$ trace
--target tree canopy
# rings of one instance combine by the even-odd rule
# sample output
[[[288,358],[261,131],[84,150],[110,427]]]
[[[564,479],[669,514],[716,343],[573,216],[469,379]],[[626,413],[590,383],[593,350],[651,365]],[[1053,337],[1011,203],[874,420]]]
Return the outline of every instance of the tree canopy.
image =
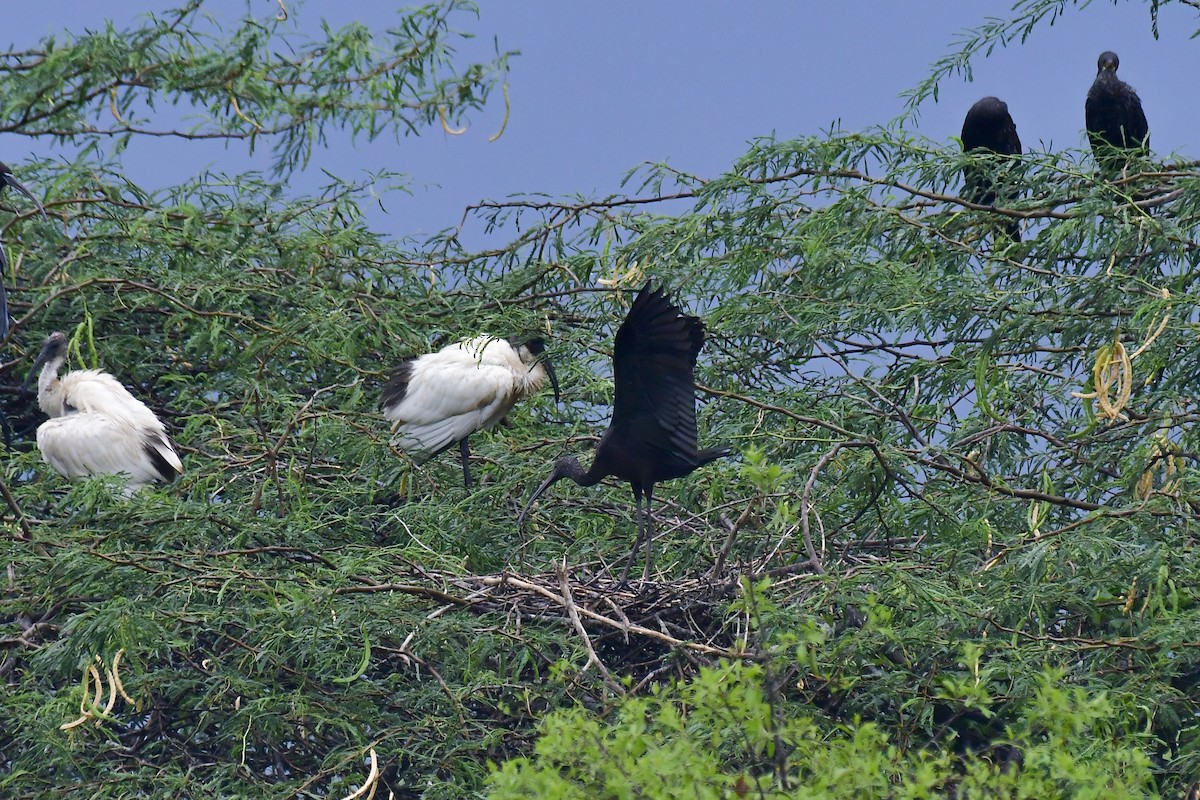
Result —
[[[994,160],[918,136],[903,125],[756,142],[723,174],[703,178],[654,164],[631,174],[625,196],[481,202],[471,217],[506,238],[483,252],[466,249],[454,228],[423,243],[386,239],[363,222],[368,186],[335,181],[315,196],[297,196],[287,180],[333,134],[405,136],[464,119],[493,99],[507,59],[463,64],[453,47],[475,9],[456,0],[416,8],[386,33],[355,26],[300,43],[271,15],[205,34],[198,0],[122,31],[112,28],[0,55],[0,131],[57,139],[72,154],[52,163],[14,165],[51,216],[5,204],[13,328],[5,346],[3,411],[13,431],[3,473],[5,592],[0,601],[0,675],[5,683],[0,744],[0,794],[7,796],[347,796],[368,783],[377,796],[662,797],[688,776],[687,796],[974,797],[1180,794],[1200,773],[1197,743],[1200,495],[1196,347],[1200,161],[1158,153],[1107,179],[1084,150],[1026,153],[1005,166],[1020,195],[998,210],[960,198],[962,167]],[[626,485],[554,486],[520,532],[516,513],[555,457],[593,443],[610,415],[612,338],[635,290],[652,275],[709,331],[698,367],[700,440],[736,454],[656,489],[656,569],[650,582],[618,586],[615,573],[636,531]],[[507,426],[472,439],[477,487],[465,492],[457,460],[443,455],[419,466],[395,447],[378,407],[380,389],[395,361],[470,335],[543,333],[566,397],[560,409],[547,394],[518,405]],[[186,467],[178,483],[123,499],[110,478],[69,483],[42,463],[32,439],[42,417],[21,378],[50,330],[71,336],[74,368],[105,367],[169,423]],[[272,153],[271,174],[204,175],[152,192],[125,179],[120,157],[147,135],[239,141]],[[961,44],[912,95],[918,104],[955,68],[1064,11],[1062,2],[1034,0]],[[177,108],[204,111],[200,123],[177,128]],[[1024,226],[1019,243],[995,234],[1014,218]]]

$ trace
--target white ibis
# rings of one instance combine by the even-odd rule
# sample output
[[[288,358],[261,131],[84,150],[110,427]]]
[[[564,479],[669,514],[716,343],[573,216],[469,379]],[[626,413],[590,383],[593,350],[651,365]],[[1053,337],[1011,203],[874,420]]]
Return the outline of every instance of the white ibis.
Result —
[[[2,279],[7,276],[8,266],[7,258],[4,248],[0,244],[0,341],[7,337],[10,325],[7,296]],[[43,206],[31,192],[14,177],[11,169],[4,163],[0,161],[0,194],[6,187],[11,187],[23,194],[36,205],[39,210],[45,217],[46,213]]]
[[[44,461],[68,478],[106,474],[127,475],[126,497],[149,483],[171,481],[183,472],[182,464],[163,424],[147,406],[137,399],[111,375],[99,370],[75,370],[59,378],[58,372],[67,358],[67,337],[61,332],[54,332],[46,339],[33,366],[33,372],[38,372],[38,404],[50,418],[39,427],[35,436]]]
[[[1022,153],[1022,146],[1014,123],[1007,106],[1001,99],[989,96],[979,100],[969,109],[965,118],[961,134],[962,145],[965,152],[988,151],[1002,155],[1018,155]],[[998,198],[993,177],[994,170],[988,170],[986,164],[969,164],[963,170],[965,184],[964,197],[976,204],[994,206]],[[1010,220],[1006,228],[1009,237],[1014,241],[1020,241],[1020,231],[1018,220]]]
[[[624,584],[641,542],[645,541],[646,557],[643,579],[649,577],[652,537],[651,499],[655,483],[685,476],[704,464],[729,454],[729,448],[697,449],[694,370],[704,339],[704,326],[697,317],[684,315],[668,298],[662,289],[652,290],[650,280],[640,290],[615,337],[613,359],[615,388],[611,423],[596,447],[593,462],[586,472],[572,455],[558,458],[549,477],[534,491],[519,517],[517,526],[521,526],[534,502],[550,485],[565,477],[582,486],[593,486],[609,475],[630,483],[638,519],[638,534],[622,576]]]
[[[452,344],[436,352],[406,359],[397,366],[383,389],[381,405],[384,417],[392,422],[398,448],[415,454],[423,461],[458,443],[466,488],[472,488],[467,440],[470,434],[493,427],[505,417],[518,401],[524,400],[540,390],[549,377],[557,404],[560,398],[558,382],[552,365],[544,356],[544,341],[536,337],[516,346],[505,339],[483,336]]]
[[[1087,95],[1085,106],[1085,120],[1091,148],[1094,156],[1104,172],[1115,174],[1121,170],[1130,151],[1149,152],[1149,127],[1140,99],[1132,87],[1118,78],[1116,74],[1119,64],[1118,56],[1114,52],[1106,51],[1098,57],[1098,73]],[[1126,153],[1114,153],[1121,149]]]

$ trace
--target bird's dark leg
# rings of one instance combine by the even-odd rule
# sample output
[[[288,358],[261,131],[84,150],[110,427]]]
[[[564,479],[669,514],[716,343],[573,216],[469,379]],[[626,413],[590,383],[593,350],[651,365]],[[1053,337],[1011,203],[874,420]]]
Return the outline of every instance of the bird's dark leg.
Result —
[[[464,485],[466,489],[472,489],[473,483],[469,468],[469,450],[466,436],[459,443],[459,447],[463,471],[464,481]]]
[[[637,521],[638,533],[620,578],[619,585],[626,585],[631,568],[639,549],[643,536],[643,525],[642,514],[641,493],[639,489],[635,487],[633,491],[635,502],[635,517]]]
[[[643,574],[643,582],[648,581],[650,574],[652,562],[653,522],[651,514],[651,508],[652,486],[646,489],[645,494],[645,524],[646,528],[644,536],[646,552],[645,557],[645,564]]]

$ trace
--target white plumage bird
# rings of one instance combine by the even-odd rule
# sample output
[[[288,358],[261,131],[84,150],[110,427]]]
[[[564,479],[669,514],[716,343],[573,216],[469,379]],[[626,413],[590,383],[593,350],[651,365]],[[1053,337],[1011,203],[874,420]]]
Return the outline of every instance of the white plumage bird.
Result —
[[[104,474],[127,474],[128,481],[125,492],[127,496],[150,483],[171,481],[183,472],[182,463],[162,423],[148,407],[136,398],[110,374],[99,370],[74,370],[59,378],[58,373],[67,357],[67,337],[61,332],[54,332],[46,339],[32,370],[38,374],[38,404],[50,419],[39,426],[36,436],[39,449],[45,461],[64,476],[71,478]]]
[[[483,336],[452,344],[436,352],[406,359],[397,366],[383,390],[381,404],[384,417],[392,422],[397,446],[424,461],[458,442],[466,488],[472,487],[467,439],[474,432],[490,428],[502,420],[518,401],[526,399],[541,389],[548,377],[552,385],[556,403],[560,397],[557,379],[552,366],[544,357],[544,340],[535,338],[516,346],[503,339]]]

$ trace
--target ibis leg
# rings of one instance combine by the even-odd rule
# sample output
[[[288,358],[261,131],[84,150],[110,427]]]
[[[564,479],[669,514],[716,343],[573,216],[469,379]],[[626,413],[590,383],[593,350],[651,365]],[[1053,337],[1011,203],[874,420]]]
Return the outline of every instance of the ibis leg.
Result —
[[[653,522],[651,511],[651,500],[652,488],[647,488],[645,495],[645,531],[644,535],[645,547],[645,562],[643,574],[643,581],[647,581],[650,575],[652,562]]]
[[[637,521],[637,536],[623,570],[619,583],[622,585],[626,584],[633,563],[639,550],[644,534],[642,511],[641,493],[635,489],[634,491],[635,507],[635,517]]]
[[[620,583],[627,583],[629,576],[629,572],[637,556],[638,548],[642,547],[642,541],[646,542],[646,566],[642,571],[642,582],[650,577],[650,538],[653,534],[653,530],[650,526],[650,494],[646,494],[646,515],[642,516],[642,493],[634,490],[634,514],[637,518],[637,538],[634,542],[634,546],[629,553],[629,560],[625,562],[625,569],[620,575]]]
[[[459,448],[463,471],[464,481],[464,486],[468,489],[472,488],[473,483],[469,468],[469,450],[466,436],[459,443]]]

